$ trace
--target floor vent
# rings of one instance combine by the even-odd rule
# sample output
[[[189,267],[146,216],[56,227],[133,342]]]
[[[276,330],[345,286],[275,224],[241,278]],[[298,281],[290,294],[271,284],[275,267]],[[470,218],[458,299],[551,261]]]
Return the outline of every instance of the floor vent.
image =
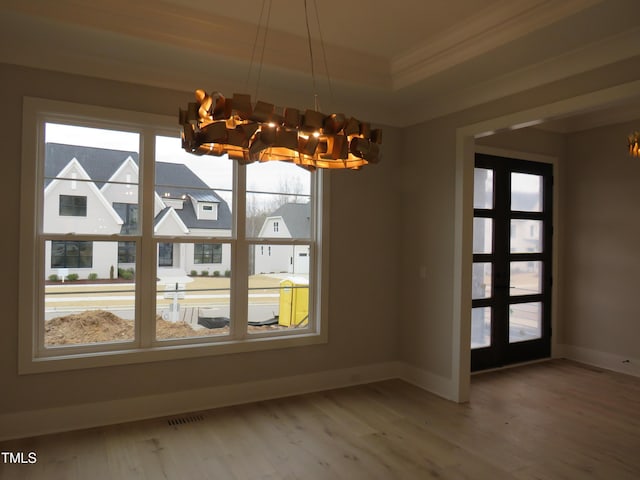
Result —
[[[176,426],[181,425],[198,422],[204,419],[204,415],[195,415],[191,416],[173,418],[168,420],[168,426]]]

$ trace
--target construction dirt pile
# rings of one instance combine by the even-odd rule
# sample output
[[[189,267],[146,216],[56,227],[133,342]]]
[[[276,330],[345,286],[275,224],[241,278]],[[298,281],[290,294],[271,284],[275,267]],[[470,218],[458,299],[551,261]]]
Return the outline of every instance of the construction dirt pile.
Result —
[[[102,310],[92,310],[55,318],[45,322],[45,346],[82,344],[134,340],[134,321],[126,320],[110,312]],[[225,335],[229,333],[229,326],[210,330],[206,328],[195,329],[185,322],[169,322],[158,316],[156,320],[156,334],[158,339],[184,338],[198,336]],[[249,326],[249,332],[261,332],[269,330],[280,329],[276,326],[257,327]]]

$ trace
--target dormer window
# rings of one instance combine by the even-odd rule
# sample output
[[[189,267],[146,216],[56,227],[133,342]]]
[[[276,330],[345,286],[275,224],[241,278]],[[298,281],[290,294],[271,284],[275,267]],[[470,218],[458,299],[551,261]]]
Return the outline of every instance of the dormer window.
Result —
[[[218,204],[213,202],[207,202],[197,201],[197,216],[198,220],[218,220]]]

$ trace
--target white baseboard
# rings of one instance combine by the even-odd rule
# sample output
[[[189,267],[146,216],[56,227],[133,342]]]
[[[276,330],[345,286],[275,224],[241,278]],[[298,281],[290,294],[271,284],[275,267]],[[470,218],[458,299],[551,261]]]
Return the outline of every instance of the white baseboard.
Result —
[[[452,378],[443,377],[405,363],[401,363],[400,366],[399,378],[406,381],[427,391],[451,401],[457,401],[457,389]]]
[[[557,356],[605,369],[640,377],[640,358],[635,358],[627,356],[622,356],[605,352],[589,349],[572,345],[558,345],[558,354]]]
[[[0,415],[0,441],[74,430],[200,411],[219,407],[265,400],[367,383],[400,377],[401,365],[399,361],[382,363],[251,382],[132,398],[5,414]]]

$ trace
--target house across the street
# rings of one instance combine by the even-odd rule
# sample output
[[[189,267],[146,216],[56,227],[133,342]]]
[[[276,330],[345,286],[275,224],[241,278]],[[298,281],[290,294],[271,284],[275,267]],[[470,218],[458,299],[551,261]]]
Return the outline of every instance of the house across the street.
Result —
[[[132,235],[132,241],[93,241],[53,240],[46,242],[46,276],[75,273],[82,280],[92,274],[98,278],[108,278],[120,269],[132,268],[135,263],[136,247],[135,236],[139,234],[141,214],[138,202],[139,172],[139,161],[137,152],[47,143],[45,155],[44,216],[43,220],[44,232],[51,234],[72,232],[85,235]],[[158,242],[158,269],[176,269],[185,273],[192,271],[223,272],[230,269],[230,248],[228,244],[206,243],[204,237],[227,237],[231,235],[232,221],[228,204],[185,164],[156,162],[154,214],[153,231],[157,237],[193,236],[196,241],[191,243]]]
[[[309,245],[285,245],[273,244],[271,245],[255,245],[255,273],[259,274],[270,273],[287,273],[299,275],[309,274]],[[267,216],[258,235],[259,238],[275,238],[280,239],[297,238],[308,238],[310,234],[310,203],[286,203]]]

